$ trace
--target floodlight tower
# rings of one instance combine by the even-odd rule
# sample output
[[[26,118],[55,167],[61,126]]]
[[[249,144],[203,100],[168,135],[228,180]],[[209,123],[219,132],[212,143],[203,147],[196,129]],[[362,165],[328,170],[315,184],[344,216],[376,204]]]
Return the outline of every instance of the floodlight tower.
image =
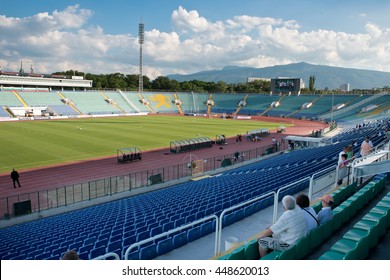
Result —
[[[144,42],[144,23],[143,25],[142,20],[141,18],[141,23],[139,23],[139,38],[140,50],[139,67],[139,93],[141,93],[142,95],[143,89],[143,78],[142,67],[143,63],[142,58],[142,46]]]

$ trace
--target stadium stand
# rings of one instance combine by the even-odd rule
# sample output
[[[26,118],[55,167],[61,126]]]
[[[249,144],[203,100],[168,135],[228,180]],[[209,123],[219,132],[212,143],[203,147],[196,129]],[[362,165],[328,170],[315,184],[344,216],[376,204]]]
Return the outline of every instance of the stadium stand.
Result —
[[[309,95],[288,95],[248,94],[245,105],[240,110],[240,115],[260,115],[309,119],[324,119],[328,121],[331,119],[340,122],[376,116],[390,109],[390,94],[384,94],[372,100],[373,95]],[[63,91],[61,95],[75,104],[75,110],[69,110],[59,107],[52,111],[65,116],[77,114],[94,115],[107,114],[162,113],[179,114],[179,108],[174,104],[175,98],[175,93],[169,93],[147,92],[143,93],[144,98],[150,103],[149,107],[141,104],[139,95],[135,92],[109,91]],[[4,107],[12,106],[21,107],[25,105],[32,106],[46,106],[50,107],[63,105],[60,98],[51,92],[37,91],[19,91],[15,93],[11,91],[2,91],[0,95],[0,105]],[[206,102],[209,98],[209,94],[201,93],[183,93],[176,93],[182,103],[181,108],[183,114],[206,114],[208,109]],[[245,98],[246,94],[214,94],[212,98],[214,102],[210,113],[219,114],[234,114],[237,108],[238,103]],[[343,105],[342,112],[336,109],[333,110],[334,114],[332,116],[332,106],[338,106]],[[362,109],[369,106],[377,106],[367,112],[361,112]],[[302,109],[302,104],[313,103],[309,108]],[[271,104],[280,100],[280,105],[272,108]]]
[[[10,117],[10,114],[3,108],[5,107],[0,107],[0,117]]]
[[[302,95],[298,96],[287,96],[280,102],[280,106],[276,107],[269,111],[268,115],[271,116],[278,116],[276,117],[286,116],[300,109],[303,104],[307,103],[312,102],[314,98],[313,97],[312,95]]]
[[[23,105],[14,94],[15,93],[7,91],[3,91],[1,92],[0,93],[0,105],[3,106],[19,106],[19,107],[23,106]]]
[[[22,91],[24,92],[19,92],[20,95],[29,106],[43,106],[60,105],[64,105],[61,101],[58,95],[54,92],[26,92]]]
[[[95,115],[104,114],[117,114],[122,112],[119,109],[106,102],[99,92],[75,92],[67,91],[62,94],[67,98],[68,98],[74,103],[76,108],[84,114],[88,115],[97,114]]]
[[[337,136],[337,142],[327,146],[297,150],[197,181],[184,183],[168,188],[39,220],[0,229],[0,259],[35,259],[39,260],[59,259],[66,250],[76,250],[82,259],[95,259],[111,252],[123,260],[127,248],[136,243],[211,215],[220,215],[224,209],[249,200],[311,175],[316,172],[335,165],[338,160],[338,154],[346,144],[350,144],[352,139],[360,143],[369,135],[376,146],[383,140],[378,135],[378,126],[370,125],[358,130],[353,129],[347,130]],[[268,258],[291,259],[300,259],[305,258],[336,230],[343,226],[349,219],[378,195],[384,184],[384,176],[376,176],[373,181],[355,192],[356,186],[352,184],[340,188],[333,194],[337,203],[336,214],[333,221],[312,232],[309,237],[302,239],[291,251],[280,254],[272,254]],[[321,259],[332,259],[365,258],[369,252],[364,248],[376,246],[380,236],[384,235],[389,226],[388,194],[360,221],[327,252],[322,255]],[[133,92],[80,92],[62,91],[63,96],[69,98],[83,114],[114,114],[148,112],[147,108],[139,102],[139,96]],[[146,243],[130,252],[129,259],[152,259],[194,241],[215,231],[217,224],[213,221],[208,221],[199,225]],[[71,107],[63,104],[59,96],[51,92],[20,92],[19,94],[28,105],[37,106],[48,106],[58,115],[72,115],[79,114]],[[321,97],[309,110],[296,113],[294,117],[313,118],[332,109],[329,104],[331,97],[334,104],[356,104],[367,96],[338,95]],[[223,226],[226,227],[272,205],[272,199],[267,198],[240,208],[224,216]],[[247,104],[239,113],[256,115],[265,112],[272,102],[279,100],[281,96],[271,95],[248,95]],[[209,98],[209,94],[195,93],[178,93],[184,112],[203,113],[207,112],[205,101]],[[276,116],[286,115],[294,112],[304,103],[314,101],[318,96],[312,95],[304,96],[286,96],[280,107],[271,109],[268,114]],[[157,113],[178,113],[178,108],[172,104],[173,93],[143,93]],[[212,99],[216,102],[211,111],[230,114],[234,112],[238,102],[244,98],[244,94],[231,95],[215,94]],[[367,112],[359,117],[369,116],[374,117],[387,108],[390,96],[386,95],[337,116],[338,121],[349,120],[360,114],[359,109],[371,104],[382,104],[382,110]],[[254,240],[220,259],[258,259],[257,244]],[[24,106],[13,92],[0,92],[0,105],[4,107],[11,106]],[[302,183],[282,192],[282,194],[294,194],[307,188],[307,183]],[[0,116],[9,117],[8,113],[0,106]],[[104,95],[114,101],[116,106],[106,101]],[[358,146],[354,148],[355,155],[359,150]]]
[[[117,91],[119,92],[113,91],[106,91],[104,92],[107,97],[115,102],[124,112],[129,113],[136,113],[140,112],[140,109],[136,106],[140,103],[135,103],[131,102],[123,93],[124,92]]]
[[[325,95],[314,103],[311,107],[301,111],[295,115],[293,116],[296,118],[300,118],[304,117],[308,119],[316,118],[319,114],[323,114],[331,111],[332,109],[332,102],[334,107],[335,106],[345,104],[346,107],[349,103],[351,105],[356,102],[360,98],[362,97],[359,96],[357,97],[353,95],[345,95],[334,97],[336,96],[329,95]]]
[[[256,115],[264,112],[269,108],[272,103],[279,100],[280,96],[276,95],[272,95],[272,96],[264,94],[262,94],[256,95],[250,94],[246,100],[248,104],[239,112],[242,114]]]
[[[155,111],[162,114],[171,113],[175,113],[175,114],[179,113],[178,107],[174,105],[172,101],[176,100],[175,99],[172,93],[166,93],[148,92],[144,92],[143,95],[150,102],[151,106],[154,110]]]
[[[130,104],[134,105],[135,108],[139,108],[138,109],[139,112],[148,113],[149,111],[147,107],[140,103],[140,99],[137,93],[135,92],[123,92],[123,97],[127,99],[128,100]]]

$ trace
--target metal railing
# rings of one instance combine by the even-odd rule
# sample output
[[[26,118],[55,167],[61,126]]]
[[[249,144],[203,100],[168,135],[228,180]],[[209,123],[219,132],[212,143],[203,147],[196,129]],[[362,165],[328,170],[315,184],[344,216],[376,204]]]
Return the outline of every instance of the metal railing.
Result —
[[[337,166],[331,166],[327,168],[317,172],[313,174],[310,178],[310,182],[308,194],[309,199],[311,202],[314,192],[316,193],[321,191],[326,188],[333,187],[335,184],[335,180],[337,180]],[[317,183],[318,185],[319,183],[321,188],[317,187]],[[320,178],[316,180],[315,182],[315,178]]]
[[[108,258],[112,258],[116,260],[120,260],[121,259],[119,255],[115,253],[106,253],[106,254],[99,256],[93,259],[94,260],[106,260]]]
[[[125,252],[124,257],[125,260],[128,260],[129,253],[130,253],[132,249],[141,245],[169,235],[185,229],[190,228],[195,225],[200,224],[207,221],[215,219],[216,223],[215,240],[215,249],[214,254],[216,255],[217,251],[218,237],[219,224],[218,226],[218,217],[214,214],[203,218],[181,226],[170,230],[149,238],[143,240],[133,244],[128,247]]]
[[[216,255],[220,253],[221,251],[222,228],[223,224],[223,218],[226,213],[242,207],[246,205],[248,205],[265,198],[274,195],[275,197],[276,193],[273,191],[272,191],[252,199],[248,201],[232,206],[222,211],[219,218],[219,228],[217,232],[216,233],[218,237],[217,240],[218,247],[217,245],[217,253]],[[275,204],[275,200],[274,198],[274,202]]]

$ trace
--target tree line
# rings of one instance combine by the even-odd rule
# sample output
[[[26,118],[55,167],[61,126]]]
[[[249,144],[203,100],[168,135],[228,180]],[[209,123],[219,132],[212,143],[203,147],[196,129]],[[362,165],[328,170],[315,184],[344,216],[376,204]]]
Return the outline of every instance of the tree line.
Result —
[[[198,80],[186,81],[180,82],[174,79],[170,79],[164,76],[160,76],[151,81],[148,76],[143,76],[143,91],[152,91],[201,92],[226,93],[262,93],[270,91],[270,81],[256,81],[245,83],[227,83],[223,81],[213,82],[207,82]],[[139,86],[139,75],[135,74],[124,75],[120,73],[102,74],[98,74],[85,73],[73,70],[68,71],[52,73],[57,75],[76,76],[83,76],[85,79],[93,81],[93,88],[98,89],[118,89],[126,91],[137,91]]]
[[[184,92],[215,93],[270,93],[270,81],[260,80],[256,80],[251,82],[239,83],[227,83],[223,81],[213,82],[208,82],[197,80],[186,81],[180,82],[174,79],[170,79],[165,76],[160,76],[151,81],[148,76],[143,76],[143,91],[150,91]],[[64,72],[57,72],[52,74],[71,76],[83,76],[85,79],[93,81],[93,88],[98,90],[105,89],[119,89],[125,91],[138,91],[139,81],[139,74],[133,74],[125,75],[120,73],[102,74],[94,74],[81,72],[73,70],[69,70]],[[301,94],[346,94],[342,90],[335,89],[330,90],[327,88],[319,90],[315,88],[316,76],[310,76],[309,83],[309,87],[301,90]],[[356,94],[373,94],[390,89],[387,87],[369,90],[354,89],[349,93]]]

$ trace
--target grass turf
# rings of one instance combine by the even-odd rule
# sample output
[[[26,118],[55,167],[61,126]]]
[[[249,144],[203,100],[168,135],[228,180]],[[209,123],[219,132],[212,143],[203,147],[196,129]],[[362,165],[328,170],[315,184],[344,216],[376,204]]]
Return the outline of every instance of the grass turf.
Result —
[[[116,155],[117,149],[129,147],[138,147],[142,151],[162,147],[169,147],[171,141],[181,140],[206,136],[214,140],[217,134],[223,134],[229,137],[240,133],[245,134],[247,130],[252,130],[264,128],[273,129],[280,125],[289,126],[283,123],[272,123],[255,121],[227,119],[171,116],[136,116],[132,117],[92,118],[45,121],[0,122],[0,141],[1,145],[0,154],[0,173],[8,172],[13,168],[20,170],[25,169],[94,158],[99,157]]]

